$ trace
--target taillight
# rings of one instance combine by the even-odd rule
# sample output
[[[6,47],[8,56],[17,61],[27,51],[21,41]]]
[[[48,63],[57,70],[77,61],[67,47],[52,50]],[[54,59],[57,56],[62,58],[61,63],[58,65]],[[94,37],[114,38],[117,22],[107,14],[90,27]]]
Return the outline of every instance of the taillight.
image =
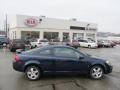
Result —
[[[19,62],[17,63],[22,64],[22,62],[17,54],[16,56],[15,54],[15,62]]]

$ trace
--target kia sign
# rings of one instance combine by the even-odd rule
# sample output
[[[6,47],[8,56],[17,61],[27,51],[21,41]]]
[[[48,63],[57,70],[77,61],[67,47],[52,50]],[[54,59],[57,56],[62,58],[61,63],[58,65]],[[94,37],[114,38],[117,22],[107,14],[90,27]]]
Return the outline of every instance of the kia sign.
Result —
[[[25,20],[25,25],[29,26],[33,26],[32,27],[37,25],[38,24],[38,20],[37,20],[33,18],[29,18]]]

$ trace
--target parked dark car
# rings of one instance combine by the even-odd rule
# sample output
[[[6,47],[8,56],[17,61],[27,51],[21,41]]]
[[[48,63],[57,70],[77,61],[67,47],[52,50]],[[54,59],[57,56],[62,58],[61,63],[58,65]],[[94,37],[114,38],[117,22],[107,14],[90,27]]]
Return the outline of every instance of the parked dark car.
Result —
[[[49,45],[60,45],[61,43],[59,39],[51,39],[49,43]]]
[[[115,41],[111,41],[113,42],[117,45],[120,45],[120,40],[113,40]]]
[[[72,42],[68,41],[67,40],[66,45],[76,48],[79,48],[80,46],[79,42],[76,40],[72,40]]]
[[[58,74],[65,73],[69,74],[72,73],[76,73],[87,74],[91,76],[91,78],[96,79],[101,79],[105,73],[106,74],[113,72],[112,71],[112,65],[107,61],[105,61],[101,59],[96,58],[86,54],[84,54],[78,50],[68,46],[52,45],[51,46],[47,46],[40,48],[36,48],[28,51],[22,52],[20,54],[16,54],[15,56],[15,60],[13,62],[13,68],[18,71],[23,72],[24,72],[28,79],[32,80],[36,80],[40,78],[42,75],[50,73]]]
[[[1,46],[9,44],[9,39],[5,37],[0,37],[0,45],[3,45]]]
[[[98,47],[113,47],[117,45],[112,41],[108,40],[107,40],[98,40]]]
[[[11,41],[9,47],[10,51],[13,52],[14,52],[18,49],[25,49],[25,44],[24,40],[19,39],[15,39]]]
[[[97,42],[98,46],[98,48],[103,47],[104,47],[103,41],[102,40],[98,40]]]
[[[111,47],[117,46],[116,45],[116,43],[112,41],[110,41],[111,45]]]

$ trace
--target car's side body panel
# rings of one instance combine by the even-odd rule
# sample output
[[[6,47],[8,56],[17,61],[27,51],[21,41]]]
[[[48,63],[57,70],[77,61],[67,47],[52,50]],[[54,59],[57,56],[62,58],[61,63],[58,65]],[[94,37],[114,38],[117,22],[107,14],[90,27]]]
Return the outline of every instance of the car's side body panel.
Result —
[[[83,55],[83,58],[77,58],[63,57],[52,55],[34,55],[18,54],[19,57],[22,62],[22,63],[19,64],[18,62],[14,62],[13,64],[13,68],[18,71],[24,72],[26,67],[30,65],[36,65],[40,67],[44,73],[50,72],[55,73],[61,73],[74,72],[85,73],[89,73],[90,68],[95,65],[99,65],[102,66],[105,72],[106,73],[110,73],[112,70],[112,66],[106,65],[106,64],[103,60],[95,58],[93,58],[89,56]],[[73,48],[69,48],[72,49],[77,52],[78,51]],[[53,46],[52,48],[54,48]]]

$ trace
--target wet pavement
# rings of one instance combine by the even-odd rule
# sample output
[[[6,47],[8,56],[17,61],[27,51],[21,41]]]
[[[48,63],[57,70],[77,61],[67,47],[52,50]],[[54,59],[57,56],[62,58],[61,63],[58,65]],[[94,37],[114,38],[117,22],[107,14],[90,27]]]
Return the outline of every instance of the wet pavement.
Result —
[[[120,90],[120,46],[116,46],[115,48],[107,48],[93,49],[81,48],[80,50],[82,51],[98,57],[100,57],[107,60],[111,61],[112,65],[113,63],[114,68],[112,73],[104,76],[104,78],[100,80],[93,80],[87,77],[88,76],[80,75],[74,75],[50,76],[44,76],[41,80],[35,81],[30,81],[25,78],[24,74],[13,70],[12,66],[12,62],[14,55],[13,53],[9,52],[9,50],[1,49],[0,50],[0,90]]]

